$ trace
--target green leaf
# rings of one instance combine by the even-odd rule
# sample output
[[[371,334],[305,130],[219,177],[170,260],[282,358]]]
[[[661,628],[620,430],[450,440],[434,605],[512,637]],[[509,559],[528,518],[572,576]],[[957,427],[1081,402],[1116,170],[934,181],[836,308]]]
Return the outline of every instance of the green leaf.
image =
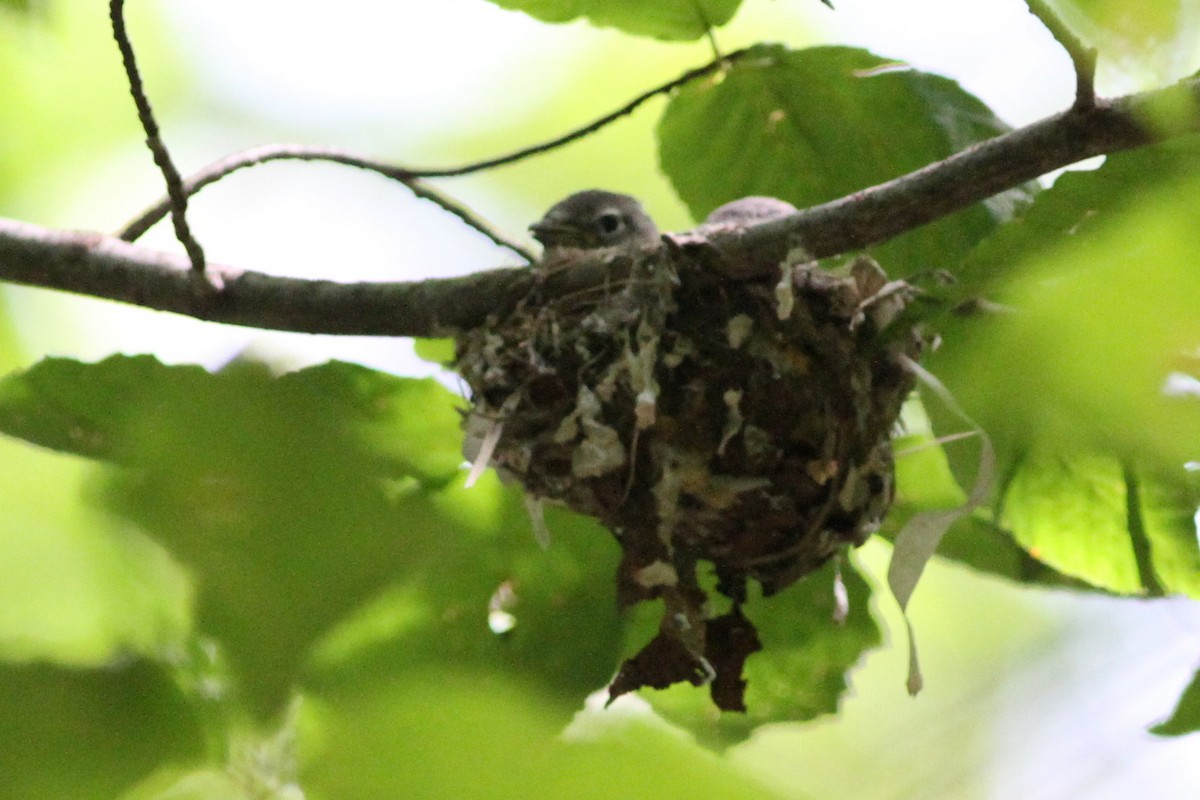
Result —
[[[1200,258],[1192,211],[1200,200],[1200,179],[1194,168],[1160,183],[1125,183],[1121,178],[1141,166],[1158,175],[1181,150],[1129,161],[1121,160],[1092,177],[1075,177],[1003,235],[1009,245],[987,244],[987,262],[997,264],[996,290],[986,296],[1016,313],[986,313],[938,321],[946,344],[926,361],[1009,458],[1021,452],[1033,434],[1045,450],[1070,452],[1082,449],[1111,454],[1153,470],[1169,472],[1196,457],[1194,443],[1200,439],[1200,405],[1188,393],[1167,393],[1169,377],[1200,374],[1196,360],[1187,356],[1200,338],[1200,324],[1194,310],[1200,305],[1200,280],[1192,267]],[[1105,192],[1121,192],[1137,201],[1127,207],[1101,198]],[[1072,217],[1084,221],[1085,228],[1062,228]]]
[[[896,535],[916,513],[934,510],[960,508],[968,498],[951,471],[946,451],[951,450],[962,453],[961,460],[970,462],[969,480],[977,479],[975,473],[982,467],[976,454],[981,446],[977,435],[938,445],[923,404],[913,397],[903,407],[902,423],[905,434],[894,439],[896,462],[896,499],[879,534],[894,543]],[[987,509],[979,508],[952,525],[938,544],[937,555],[1013,581],[1058,587],[1067,586],[1082,588],[1087,584],[1067,577],[1035,559],[1015,541],[1011,532],[992,522]],[[954,418],[955,433],[961,433],[965,423]]]
[[[414,352],[419,358],[432,363],[444,366],[453,362],[455,357],[455,343],[453,339],[447,338],[443,339],[414,339]]]
[[[976,570],[1021,583],[1056,588],[1090,589],[1087,583],[1067,576],[1033,557],[1015,541],[1012,533],[986,518],[984,512],[978,512],[953,526],[941,542],[937,555],[966,565]],[[901,514],[895,526],[889,524],[885,535],[893,533],[906,518]]]
[[[1200,597],[1200,545],[1197,541],[1195,516],[1200,500],[1194,481],[1186,480],[1182,468],[1174,473],[1155,474],[1121,465],[1112,458],[1092,452],[1054,453],[1035,451],[1021,460],[1001,500],[1003,523],[1032,556],[1057,571],[1109,592],[1143,595],[1183,594]]]
[[[1137,511],[1139,516],[1135,533],[1144,537],[1151,582],[1164,594],[1182,594],[1200,600],[1200,545],[1198,541],[1196,516],[1200,503],[1200,492],[1192,475],[1188,481],[1182,474],[1152,474],[1143,471],[1136,473]]]
[[[859,662],[866,651],[881,644],[880,631],[869,609],[870,588],[849,560],[840,567],[849,602],[844,623],[834,621],[839,612],[835,589],[835,566],[833,562],[773,597],[753,599],[743,607],[746,615],[756,627],[764,649],[750,656],[745,666],[747,712],[723,714],[716,718],[707,694],[688,684],[680,684],[663,691],[642,691],[642,696],[667,719],[682,725],[705,741],[728,745],[748,737],[755,728],[767,723],[805,721],[836,712],[849,685],[848,674]]]
[[[434,380],[401,379],[352,364],[333,362],[277,378],[238,365],[214,375],[196,366],[166,366],[149,356],[114,356],[93,365],[50,357],[27,371],[0,379],[0,431],[52,449],[133,466],[149,466],[159,456],[172,427],[187,431],[185,415],[199,415],[215,425],[221,403],[253,404],[276,433],[311,419],[328,429],[343,428],[371,448],[370,459],[381,474],[410,475],[432,485],[442,485],[456,474],[462,459],[457,441],[459,424],[453,396]],[[287,439],[265,435],[248,437],[245,444],[266,443],[275,449],[288,444]]]
[[[945,450],[937,441],[922,402],[915,395],[905,402],[901,412],[901,424],[904,434],[893,438],[893,450],[895,458],[896,492],[896,504],[912,509],[952,508],[962,505],[968,497],[951,472]]]
[[[313,679],[324,685],[429,663],[477,663],[532,679],[560,696],[564,720],[586,694],[604,684],[617,664],[621,631],[612,598],[618,550],[608,533],[578,516],[549,514],[555,545],[546,553],[537,548],[521,495],[486,481],[470,491],[446,486],[448,477],[460,475],[458,400],[434,381],[401,380],[347,364],[331,364],[276,378],[254,364],[236,364],[216,375],[191,367],[166,367],[152,359],[118,357],[93,365],[52,359],[0,383],[0,425],[42,443],[113,459],[127,467],[110,475],[95,494],[105,505],[164,543],[193,572],[198,630],[218,640],[240,683],[241,697],[261,715],[275,713],[294,690],[315,643],[322,642]],[[488,631],[489,601],[507,591],[504,612],[515,616],[516,626],[502,636]]]
[[[22,666],[0,665],[0,796],[28,800],[91,800],[108,800],[163,763],[196,759],[204,752],[198,722],[163,668],[150,662],[138,661],[102,670],[74,670],[41,665]]]
[[[1053,454],[1038,454],[1027,457],[1007,487],[1004,497],[1002,523],[1033,556],[1061,572],[1081,578],[1098,587],[1118,593],[1137,594],[1144,590],[1129,529],[1127,487],[1121,465],[1107,457],[1076,453],[1069,457]]]
[[[1179,736],[1200,731],[1200,672],[1197,672],[1181,696],[1177,706],[1169,719],[1149,729],[1151,733],[1162,736]]]
[[[962,295],[988,294],[1004,286],[1019,273],[1025,260],[1036,258],[1057,244],[1079,239],[1119,219],[1145,200],[1147,193],[1161,191],[1162,187],[1185,183],[1188,176],[1197,174],[1200,161],[1200,140],[1184,139],[1147,148],[1107,156],[1103,165],[1094,170],[1066,172],[1057,179],[1052,188],[1039,193],[1032,203],[1015,218],[1000,227],[973,250],[955,274]]]
[[[412,528],[407,537],[404,570],[387,593],[320,643],[306,685],[343,694],[362,682],[417,669],[454,665],[536,684],[544,695],[543,708],[566,722],[586,695],[605,685],[617,667],[622,629],[613,598],[619,550],[609,533],[587,518],[548,509],[546,521],[553,540],[548,550],[538,548],[519,492],[502,489],[489,477],[470,489],[446,489],[432,503],[447,514],[459,514],[452,537],[430,528]],[[472,505],[477,511],[462,515]]]
[[[315,714],[320,730],[314,742],[300,741],[301,750],[313,753],[301,771],[301,784],[315,796],[351,800],[374,800],[385,797],[425,798],[454,797],[506,800],[510,798],[659,800],[664,797],[700,797],[722,800],[775,797],[730,761],[715,756],[649,719],[610,712],[597,713],[563,737],[557,716],[542,713],[544,698],[521,682],[447,665],[443,668],[412,672],[394,680],[363,687],[356,695],[326,701]]]
[[[584,17],[595,26],[617,28],[627,33],[669,40],[691,40],[704,36],[710,28],[723,25],[730,20],[740,5],[741,0],[491,0],[501,7],[522,11],[537,19],[557,24]]]
[[[454,396],[435,382],[403,380],[347,364],[330,364],[277,378],[258,365],[236,363],[215,375],[195,367],[167,367],[150,358],[115,357],[91,366],[56,358],[0,382],[0,428],[45,445],[110,459],[128,468],[112,474],[94,494],[102,504],[160,540],[191,570],[195,579],[198,628],[223,644],[249,706],[264,715],[279,709],[289,695],[310,643],[393,578],[409,552],[405,532],[416,528],[433,538],[452,539],[454,527],[424,497],[425,488],[442,486],[459,471],[459,425]]]
[[[143,137],[136,114],[130,114],[129,98],[119,58],[114,60],[112,36],[98,36],[96,32],[110,30],[107,3],[77,5],[49,0],[26,0],[31,12],[11,25],[14,14],[4,14],[0,26],[0,127],[6,134],[0,157],[0,213],[20,218],[57,217],[62,197],[45,177],[44,165],[67,161],[80,166],[106,158],[113,149]],[[137,17],[135,42],[140,70],[144,76],[154,75],[155,112],[160,120],[169,118],[187,93],[181,90],[181,70],[173,63],[180,53],[170,45],[171,36],[154,11],[130,10],[128,15]],[[71,120],[89,119],[86,131],[75,128]],[[151,176],[154,166],[147,162],[142,176]]]
[[[896,64],[862,50],[843,47],[820,47],[792,52],[780,46],[761,46],[756,53],[740,59],[725,72],[684,87],[672,98],[659,124],[660,165],[697,220],[725,202],[748,195],[774,195],[802,208],[829,201],[913,171],[1008,129],[985,105],[948,79],[909,69],[892,69]],[[1018,189],[872,249],[889,274],[902,275],[929,268],[952,268],[968,250],[1011,214],[1014,204],[1027,198],[1029,189]]]

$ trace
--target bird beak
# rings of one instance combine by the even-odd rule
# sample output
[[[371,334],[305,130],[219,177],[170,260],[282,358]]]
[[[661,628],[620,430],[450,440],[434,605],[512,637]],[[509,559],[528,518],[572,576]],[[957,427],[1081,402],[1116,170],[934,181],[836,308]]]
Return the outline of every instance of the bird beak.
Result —
[[[544,245],[548,245],[556,240],[559,240],[569,235],[572,229],[568,226],[545,221],[545,220],[529,225],[529,229],[534,239],[538,241]]]

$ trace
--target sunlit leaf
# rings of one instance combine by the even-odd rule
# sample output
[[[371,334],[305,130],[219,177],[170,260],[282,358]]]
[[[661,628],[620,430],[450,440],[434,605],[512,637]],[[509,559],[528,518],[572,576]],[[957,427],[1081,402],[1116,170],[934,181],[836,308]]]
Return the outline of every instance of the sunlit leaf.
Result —
[[[1155,580],[1164,592],[1169,594],[1178,593],[1200,599],[1200,540],[1197,535],[1197,512],[1200,507],[1200,494],[1194,480],[1186,480],[1182,470],[1178,470],[1172,475],[1139,473],[1137,477],[1137,506],[1140,530],[1145,537],[1149,550],[1148,556]]]
[[[1096,587],[1117,593],[1155,595],[1178,593],[1196,596],[1200,580],[1200,544],[1197,540],[1195,516],[1200,503],[1200,494],[1185,478],[1181,467],[1173,478],[1165,474],[1142,474],[1108,457],[1084,452],[1049,454],[1035,451],[1022,460],[1002,496],[1003,524],[1034,557],[1062,573],[1084,581]]]
[[[89,512],[80,499],[81,489],[93,475],[94,468],[79,459],[31,447],[27,443],[6,437],[0,440],[0,501],[3,505],[0,527],[0,658],[12,661],[42,661],[80,666],[104,664],[129,653],[153,655],[179,644],[190,627],[190,587],[178,566],[158,547],[139,534]],[[0,329],[0,360],[9,365],[17,359],[4,325]],[[11,399],[11,384],[3,383],[0,394]]]
[[[912,399],[905,404],[902,417],[905,434],[895,439],[897,497],[879,534],[891,541],[915,514],[933,509],[953,509],[961,507],[968,498],[949,468],[948,452],[963,452],[962,460],[969,463],[972,471],[967,479],[975,479],[980,466],[978,453],[981,443],[979,435],[967,430],[961,419],[953,418],[955,429],[946,433],[953,439],[938,444],[922,403]],[[978,507],[974,512],[954,523],[938,544],[937,555],[965,564],[977,570],[1024,583],[1082,587],[1087,585],[1068,578],[1033,557],[1014,540],[1011,533],[990,521],[990,510]]]
[[[542,21],[556,23],[585,18],[596,26],[618,28],[628,33],[664,39],[695,39],[703,36],[710,27],[723,25],[730,20],[742,0],[491,0],[501,7],[522,11]]]
[[[940,544],[937,555],[966,565],[976,570],[1021,583],[1061,588],[1088,589],[1089,584],[1062,574],[1045,563],[1034,558],[1014,540],[1012,533],[985,518],[986,512],[977,511],[977,513],[960,521],[951,528]],[[906,518],[903,514],[896,521],[896,525],[902,524]]]
[[[1004,496],[1004,515],[1001,522],[1034,557],[1067,574],[1081,578],[1096,586],[1120,593],[1140,593],[1142,589],[1134,547],[1129,534],[1127,489],[1121,464],[1096,455],[1074,454],[1069,457],[1038,453],[1027,458],[1009,484]]]
[[[724,202],[751,194],[780,197],[801,208],[835,199],[915,170],[1008,129],[984,104],[948,79],[907,68],[859,49],[823,46],[794,52],[779,46],[761,46],[756,53],[738,60],[726,71],[682,88],[672,99],[659,125],[661,167],[698,220]],[[951,267],[1026,196],[1025,190],[1015,190],[873,249],[889,274],[902,275],[923,269]]]
[[[415,354],[422,359],[440,365],[450,364],[455,358],[455,345],[453,339],[415,339],[414,344]]]

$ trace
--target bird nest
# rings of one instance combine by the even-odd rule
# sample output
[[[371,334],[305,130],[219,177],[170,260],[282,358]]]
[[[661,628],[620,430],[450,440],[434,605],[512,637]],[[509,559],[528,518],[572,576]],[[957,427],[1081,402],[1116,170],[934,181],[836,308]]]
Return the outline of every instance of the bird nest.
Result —
[[[902,361],[919,353],[922,339],[901,314],[914,292],[905,282],[889,281],[876,264],[862,258],[838,276],[809,263],[788,264],[767,280],[730,280],[711,268],[716,252],[703,241],[681,244],[668,239],[659,247],[591,254],[575,264],[541,276],[533,292],[510,314],[460,336],[456,366],[472,391],[473,410],[467,417],[467,454],[519,483],[530,498],[563,504],[606,525],[622,548],[616,591],[622,606],[662,598],[665,610],[658,634],[623,665],[609,689],[611,697],[645,686],[660,688],[682,680],[709,687],[718,708],[744,711],[742,665],[760,646],[754,627],[741,610],[751,580],[770,596],[815,570],[847,547],[861,545],[878,526],[893,498],[892,432],[913,380]],[[732,600],[731,611],[715,616],[696,571],[703,562],[712,566],[717,591]]]

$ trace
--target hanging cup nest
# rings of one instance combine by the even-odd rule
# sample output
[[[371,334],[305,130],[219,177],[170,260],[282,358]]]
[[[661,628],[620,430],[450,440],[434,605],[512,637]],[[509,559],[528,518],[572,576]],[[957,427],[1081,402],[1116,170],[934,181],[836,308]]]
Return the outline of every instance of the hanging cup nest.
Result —
[[[599,520],[614,534],[623,552],[616,583],[622,606],[661,597],[666,607],[658,635],[623,666],[609,689],[612,697],[645,686],[660,688],[682,680],[709,687],[717,706],[744,711],[742,665],[760,646],[753,624],[740,611],[752,579],[770,596],[815,570],[849,546],[859,546],[878,527],[893,498],[892,432],[913,380],[899,356],[916,357],[923,343],[915,328],[899,320],[915,291],[902,281],[889,281],[874,261],[859,259],[840,277],[796,257],[767,279],[731,280],[712,266],[723,257],[701,234],[684,234],[654,248],[585,254],[578,262],[542,276],[532,294],[510,314],[459,337],[457,368],[472,390],[473,411],[467,416],[467,457],[487,460],[533,498],[560,503]],[[733,600],[731,611],[715,617],[696,575],[699,561],[713,565],[717,591]]]

